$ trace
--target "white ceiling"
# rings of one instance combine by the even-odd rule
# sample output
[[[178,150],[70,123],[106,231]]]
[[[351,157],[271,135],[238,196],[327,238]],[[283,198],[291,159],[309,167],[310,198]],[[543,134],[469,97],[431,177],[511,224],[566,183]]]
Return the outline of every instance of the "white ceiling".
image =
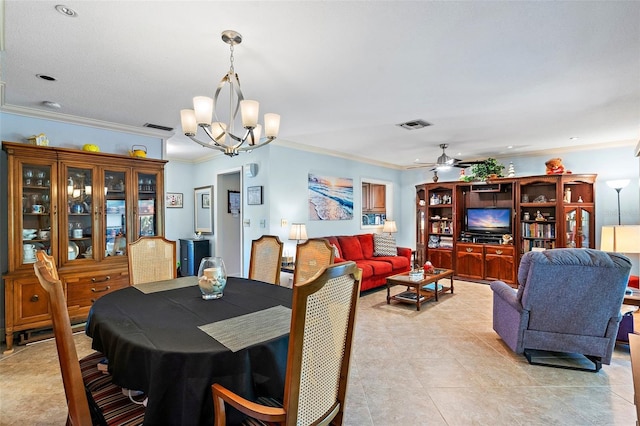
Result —
[[[139,127],[148,122],[176,128],[176,135],[169,140],[168,152],[173,158],[196,159],[205,150],[180,134],[179,110],[190,107],[193,95],[213,95],[216,85],[229,68],[229,47],[220,40],[220,32],[230,28],[242,33],[244,41],[235,49],[235,68],[240,77],[245,97],[260,100],[262,112],[278,112],[282,117],[279,141],[332,151],[348,156],[404,167],[416,160],[433,161],[441,154],[439,143],[449,143],[448,154],[465,160],[582,145],[637,143],[640,137],[640,1],[541,2],[321,1],[295,2],[4,0],[4,36],[0,80],[5,83],[4,110],[47,110],[42,101],[60,102],[62,114]],[[395,124],[421,118],[434,126],[408,132]],[[62,3],[78,12],[78,17],[68,19],[53,8]],[[57,77],[55,83],[39,80],[36,73]]]

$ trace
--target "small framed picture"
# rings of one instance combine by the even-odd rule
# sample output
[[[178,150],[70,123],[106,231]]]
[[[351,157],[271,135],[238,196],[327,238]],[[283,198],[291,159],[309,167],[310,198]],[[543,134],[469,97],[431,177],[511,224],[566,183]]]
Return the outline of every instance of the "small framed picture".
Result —
[[[183,193],[179,193],[167,192],[165,196],[165,203],[167,208],[183,208]]]
[[[241,192],[237,191],[228,190],[228,213],[230,213],[235,216],[237,216],[240,212],[240,193]]]
[[[263,186],[253,186],[247,188],[247,205],[263,205]]]
[[[207,194],[202,194],[202,208],[207,209],[211,208],[210,207],[210,194],[206,193]]]

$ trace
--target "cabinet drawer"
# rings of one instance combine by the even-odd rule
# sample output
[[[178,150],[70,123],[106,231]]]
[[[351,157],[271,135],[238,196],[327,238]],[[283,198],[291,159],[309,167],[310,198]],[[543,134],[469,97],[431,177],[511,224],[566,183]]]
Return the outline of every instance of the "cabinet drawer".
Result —
[[[64,278],[67,285],[67,304],[69,307],[76,306],[84,307],[85,306],[91,306],[93,302],[102,296],[118,289],[129,286],[129,278],[127,273],[116,272],[114,273],[105,273],[77,276],[72,276]]]
[[[513,256],[514,254],[514,247],[510,245],[498,246],[487,245],[486,247],[485,245],[485,254],[488,255],[496,255]]]
[[[45,321],[49,319],[48,296],[46,290],[44,290],[35,276],[13,281],[6,280],[5,284],[13,287],[13,301],[14,307],[13,316],[13,323],[17,326],[39,321]]]
[[[483,245],[469,244],[462,244],[458,243],[456,247],[458,253],[468,253],[483,254]]]

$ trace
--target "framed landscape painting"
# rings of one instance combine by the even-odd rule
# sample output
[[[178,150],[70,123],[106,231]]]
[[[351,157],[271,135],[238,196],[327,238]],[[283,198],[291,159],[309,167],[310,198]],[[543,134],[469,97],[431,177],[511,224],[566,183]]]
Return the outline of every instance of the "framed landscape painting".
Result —
[[[349,178],[339,177],[325,176],[317,174],[309,173],[308,177],[309,199],[309,220],[349,220],[353,219],[353,179]]]

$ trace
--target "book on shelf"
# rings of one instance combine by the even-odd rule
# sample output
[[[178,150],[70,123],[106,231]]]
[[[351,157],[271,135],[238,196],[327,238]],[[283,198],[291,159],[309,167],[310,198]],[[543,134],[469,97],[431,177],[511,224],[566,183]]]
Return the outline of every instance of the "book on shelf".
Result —
[[[423,290],[431,291],[435,291],[436,285],[436,283],[431,283],[423,286],[422,287]],[[439,284],[437,284],[437,287],[438,291],[442,291],[443,287],[443,285]]]
[[[400,299],[412,302],[416,302],[417,296],[418,296],[416,292],[410,291],[406,291],[393,296],[397,299]],[[419,301],[422,302],[425,298],[424,296],[420,295],[420,297]]]

